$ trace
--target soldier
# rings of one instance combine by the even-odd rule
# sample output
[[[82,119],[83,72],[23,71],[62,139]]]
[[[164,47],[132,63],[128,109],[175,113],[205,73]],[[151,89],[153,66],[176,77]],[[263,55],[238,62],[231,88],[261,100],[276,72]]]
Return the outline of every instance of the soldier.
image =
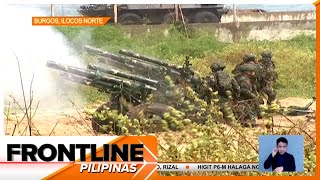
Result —
[[[212,72],[212,76],[211,76],[214,83],[212,84],[214,89],[217,90],[220,95],[230,99],[238,98],[240,92],[240,88],[235,79],[231,77],[228,73],[224,72],[224,70],[226,66],[220,61],[213,63],[210,68],[211,68]]]
[[[237,74],[239,72],[239,68],[241,65],[248,64],[248,63],[251,64],[257,64],[258,62],[256,61],[256,57],[252,54],[245,54],[244,58],[243,56],[243,61],[237,65],[233,71],[232,72],[233,74]]]
[[[230,119],[233,114],[230,104],[230,100],[236,99],[239,97],[240,93],[240,88],[235,79],[233,78],[227,73],[223,71],[226,67],[222,62],[218,61],[218,62],[213,63],[210,67],[212,71],[212,75],[209,76],[209,80],[208,83],[209,87],[218,92],[220,105],[221,109],[220,109],[226,119]]]
[[[250,124],[255,124],[255,119],[259,112],[258,111],[258,104],[263,103],[263,99],[261,99],[257,91],[257,88],[255,82],[257,69],[257,65],[255,64],[244,64],[238,67],[238,73],[235,77],[240,87],[240,95],[237,111],[238,120],[242,121],[243,125],[247,126]],[[242,120],[242,116],[244,116],[243,118]]]
[[[273,84],[275,83],[278,78],[278,75],[276,71],[275,70],[275,65],[273,61],[272,60],[272,52],[270,51],[265,51],[261,54],[262,58],[259,62],[259,64],[261,67],[262,68],[260,74],[258,78],[259,88],[259,92],[262,93],[266,94],[268,98],[267,103],[269,106],[276,98],[276,93],[273,88]]]

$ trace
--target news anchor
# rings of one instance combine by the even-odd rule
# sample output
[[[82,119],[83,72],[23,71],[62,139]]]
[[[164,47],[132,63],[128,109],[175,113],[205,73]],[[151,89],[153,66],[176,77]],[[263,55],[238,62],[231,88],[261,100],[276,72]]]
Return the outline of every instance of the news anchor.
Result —
[[[277,139],[276,144],[276,148],[273,149],[271,154],[269,156],[265,161],[264,163],[264,167],[265,169],[269,169],[271,166],[273,172],[292,172],[296,171],[295,159],[294,156],[286,152],[287,151],[288,141],[286,138],[282,137],[281,137]]]

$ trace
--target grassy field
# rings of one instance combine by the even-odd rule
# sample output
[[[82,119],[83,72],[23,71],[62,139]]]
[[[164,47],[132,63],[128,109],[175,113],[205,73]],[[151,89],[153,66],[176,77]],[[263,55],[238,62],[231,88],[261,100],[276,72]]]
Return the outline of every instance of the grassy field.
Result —
[[[241,59],[245,53],[252,53],[256,55],[260,58],[259,54],[265,49],[271,50],[274,54],[274,59],[279,76],[279,81],[275,86],[278,93],[278,99],[289,97],[293,97],[310,98],[315,95],[315,81],[316,77],[315,68],[315,37],[303,35],[298,36],[290,40],[280,41],[246,41],[231,43],[225,43],[217,41],[214,37],[205,32],[199,31],[191,36],[193,38],[187,38],[184,33],[173,27],[169,28],[169,33],[158,32],[152,33],[139,33],[128,36],[121,27],[109,26],[103,27],[59,27],[58,30],[63,33],[73,47],[77,49],[82,45],[87,44],[112,52],[116,52],[122,48],[129,49],[141,53],[167,60],[177,64],[183,63],[186,55],[190,55],[194,69],[204,75],[209,74],[209,65],[214,61],[219,59],[225,62],[227,66],[227,71],[232,70]],[[269,132],[258,129],[245,129],[241,127],[237,127],[233,129],[213,123],[208,122],[205,126],[193,124],[188,125],[186,129],[180,132],[170,133],[158,133],[159,143],[159,161],[228,161],[226,162],[238,161],[257,162],[258,156],[252,147],[257,147],[257,141],[256,137],[260,134],[265,134]],[[315,145],[313,141],[307,138],[305,140],[305,173],[295,173],[295,175],[314,175],[315,171]],[[88,103],[92,103],[98,100],[104,100],[108,97],[104,94],[86,87],[79,86],[75,86]],[[240,172],[229,173],[213,172],[215,173],[194,173],[191,175],[271,175],[273,174],[251,173],[238,173]],[[83,54],[79,50],[79,53],[85,63],[97,61],[96,59]],[[300,130],[291,130],[289,134],[301,134]],[[287,134],[288,130],[283,129],[274,133]],[[180,173],[165,173],[165,175],[177,175]],[[244,134],[246,138],[240,136]]]

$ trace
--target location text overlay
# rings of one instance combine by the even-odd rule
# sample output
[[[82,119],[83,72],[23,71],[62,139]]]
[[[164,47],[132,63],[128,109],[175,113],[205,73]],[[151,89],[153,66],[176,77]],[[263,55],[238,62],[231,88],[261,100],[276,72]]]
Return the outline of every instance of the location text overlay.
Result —
[[[72,16],[68,17],[63,16],[65,17],[32,17],[32,25],[35,26],[104,26],[110,19],[110,17],[70,17]]]

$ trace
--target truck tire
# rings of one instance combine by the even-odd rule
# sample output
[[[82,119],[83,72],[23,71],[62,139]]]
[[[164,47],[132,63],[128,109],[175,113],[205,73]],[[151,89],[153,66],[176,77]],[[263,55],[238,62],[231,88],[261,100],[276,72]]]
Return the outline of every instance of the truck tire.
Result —
[[[219,21],[218,17],[214,14],[210,12],[206,11],[204,11],[197,13],[194,17],[194,23],[218,23]]]
[[[169,13],[165,15],[163,19],[163,24],[173,24],[175,20],[175,13]]]
[[[122,24],[126,25],[141,24],[143,23],[141,18],[137,14],[131,13],[127,13],[122,15],[119,17],[119,23]]]

